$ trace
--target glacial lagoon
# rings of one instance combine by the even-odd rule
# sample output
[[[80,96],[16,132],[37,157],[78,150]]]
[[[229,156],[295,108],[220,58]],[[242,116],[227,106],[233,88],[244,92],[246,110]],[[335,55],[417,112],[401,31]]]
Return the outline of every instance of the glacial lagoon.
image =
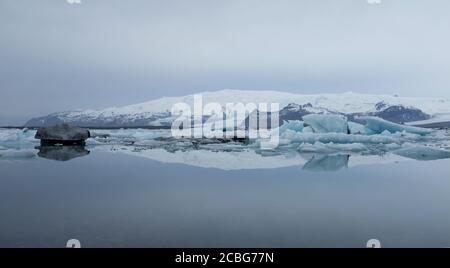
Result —
[[[260,150],[255,144],[229,143],[195,143],[171,139],[168,130],[98,130],[85,147],[42,147],[33,137],[33,131],[2,129],[0,133],[0,214],[0,247],[64,247],[68,239],[79,239],[83,247],[364,247],[369,239],[378,239],[383,247],[450,247],[450,180],[449,135],[445,130],[427,138],[402,134],[383,134],[394,143],[358,143],[342,144],[316,141],[312,143],[282,144],[277,150]]]

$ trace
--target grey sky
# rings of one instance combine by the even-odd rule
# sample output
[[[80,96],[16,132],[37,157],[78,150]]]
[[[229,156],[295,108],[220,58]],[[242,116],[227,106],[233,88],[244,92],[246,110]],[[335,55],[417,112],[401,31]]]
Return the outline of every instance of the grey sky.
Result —
[[[131,104],[165,96],[186,95],[194,92],[227,88],[248,89],[269,89],[303,93],[354,91],[358,92],[398,94],[406,96],[430,96],[450,98],[450,15],[450,0],[383,0],[381,5],[369,5],[366,0],[172,0],[81,0],[82,4],[68,4],[66,0],[0,0],[0,124],[19,124],[31,117],[57,111],[79,108],[98,108]]]

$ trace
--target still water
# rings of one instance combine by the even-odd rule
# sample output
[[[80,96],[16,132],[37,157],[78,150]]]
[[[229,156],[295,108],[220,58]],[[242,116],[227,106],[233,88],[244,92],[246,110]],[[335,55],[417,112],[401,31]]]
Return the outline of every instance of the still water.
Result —
[[[67,240],[73,238],[80,240],[83,247],[363,247],[370,238],[380,239],[382,247],[450,247],[450,159],[430,161],[378,162],[325,172],[306,170],[300,165],[266,169],[226,170],[174,163],[167,163],[126,154],[96,151],[67,161],[57,161],[40,157],[27,161],[0,161],[0,247],[64,247]]]

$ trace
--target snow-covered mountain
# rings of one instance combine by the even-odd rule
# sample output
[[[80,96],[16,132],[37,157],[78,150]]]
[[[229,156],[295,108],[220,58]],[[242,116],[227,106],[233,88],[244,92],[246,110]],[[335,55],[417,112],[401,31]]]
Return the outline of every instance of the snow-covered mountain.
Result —
[[[352,92],[348,92],[337,94],[327,94],[305,95],[274,91],[248,91],[227,89],[218,91],[201,92],[204,104],[211,102],[220,103],[223,107],[228,103],[279,103],[281,111],[280,118],[285,119],[301,119],[302,114],[313,113],[337,113],[349,115],[369,114],[376,115],[396,121],[411,121],[424,120],[435,114],[442,113],[450,113],[450,100],[438,98],[417,98],[382,95],[361,94]],[[182,102],[193,106],[194,100],[194,95],[178,97],[166,97],[138,104],[94,110],[79,110],[53,113],[46,116],[31,119],[25,125],[29,127],[38,127],[64,122],[79,126],[98,127],[137,127],[170,125],[172,119],[170,111],[174,104]],[[286,117],[282,118],[285,112]]]

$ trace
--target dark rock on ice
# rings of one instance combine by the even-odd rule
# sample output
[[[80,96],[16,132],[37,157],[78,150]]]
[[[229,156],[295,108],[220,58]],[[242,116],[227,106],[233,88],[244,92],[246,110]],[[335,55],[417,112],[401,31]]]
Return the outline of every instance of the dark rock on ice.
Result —
[[[90,134],[89,130],[71,126],[67,124],[58,124],[53,126],[47,127],[39,128],[36,133],[35,138],[41,140],[41,144],[52,145],[56,144],[69,145],[77,144],[80,145],[84,145],[86,139],[90,138]]]

